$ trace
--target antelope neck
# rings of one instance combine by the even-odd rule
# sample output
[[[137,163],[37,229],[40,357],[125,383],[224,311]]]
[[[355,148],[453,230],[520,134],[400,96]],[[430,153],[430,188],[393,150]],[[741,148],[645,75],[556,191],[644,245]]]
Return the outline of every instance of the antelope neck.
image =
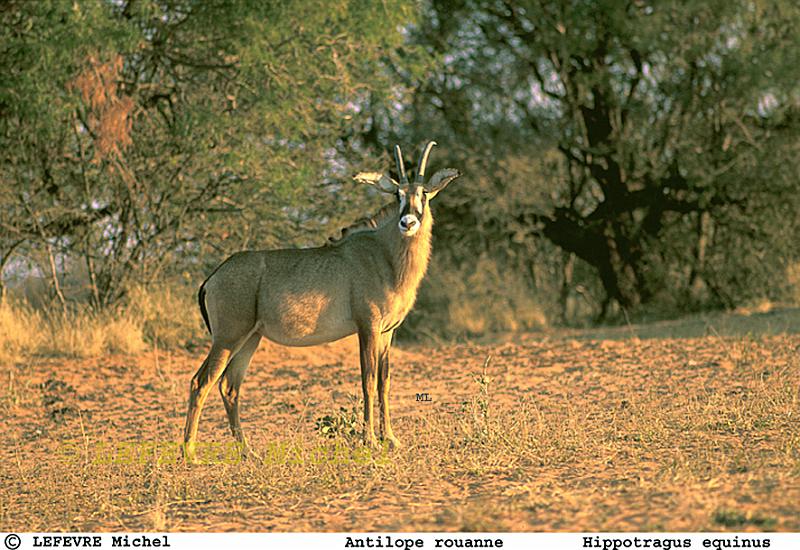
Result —
[[[411,237],[402,236],[397,227],[398,217],[391,222],[387,223],[380,228],[383,243],[391,260],[397,287],[406,290],[410,288],[416,290],[427,268],[431,252],[431,234],[433,222],[431,211],[427,208],[420,220],[420,229]]]

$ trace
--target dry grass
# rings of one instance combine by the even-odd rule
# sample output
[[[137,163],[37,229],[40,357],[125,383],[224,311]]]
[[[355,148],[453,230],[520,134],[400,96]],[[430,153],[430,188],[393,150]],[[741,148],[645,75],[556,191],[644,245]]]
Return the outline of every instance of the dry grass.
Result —
[[[471,267],[469,276],[445,268],[434,260],[427,275],[413,315],[404,324],[401,334],[421,339],[425,337],[462,338],[478,335],[540,330],[550,325],[545,310],[519,272],[511,270],[503,270],[497,263],[486,257],[479,257]]]
[[[499,344],[399,350],[395,353],[393,383],[395,431],[407,446],[391,455],[366,456],[351,432],[353,408],[360,405],[354,341],[305,350],[266,346],[257,355],[243,390],[243,419],[252,443],[265,461],[226,461],[187,468],[167,442],[179,440],[185,408],[186,386],[201,357],[167,353],[76,361],[44,359],[10,368],[0,384],[0,408],[7,419],[1,444],[0,527],[4,530],[381,530],[605,530],[800,530],[800,335],[750,335],[729,337],[592,339],[581,333],[556,333]],[[222,444],[230,441],[220,399],[213,394],[202,418],[201,439]],[[434,401],[420,404],[414,396],[427,391]],[[321,428],[336,425],[334,438]]]
[[[110,314],[96,314],[82,307],[69,312],[37,310],[25,303],[7,300],[0,303],[0,362],[18,361],[32,355],[66,356],[76,358],[93,357],[109,353],[136,354],[143,352],[146,348],[141,325],[134,320]]]
[[[195,286],[162,284],[149,287],[135,287],[130,291],[125,311],[127,316],[140,324],[146,341],[157,344],[163,348],[173,348],[182,347],[197,340],[205,340],[207,333],[200,315],[196,299],[197,288]]]
[[[18,361],[31,356],[42,355],[81,358],[97,357],[109,353],[140,354],[154,345],[171,349],[184,346],[204,337],[205,330],[193,299],[193,289],[175,288],[166,285],[160,287],[132,289],[126,304],[114,312],[94,312],[84,305],[72,304],[66,313],[59,308],[36,308],[22,300],[8,299],[0,302],[0,363]]]

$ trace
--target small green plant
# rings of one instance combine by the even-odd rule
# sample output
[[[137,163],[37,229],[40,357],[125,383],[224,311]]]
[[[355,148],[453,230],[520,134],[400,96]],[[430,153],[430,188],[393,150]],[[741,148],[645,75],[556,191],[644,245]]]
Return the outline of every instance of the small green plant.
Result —
[[[776,523],[776,519],[756,514],[744,513],[738,510],[725,508],[720,508],[713,514],[713,521],[717,524],[727,527],[740,527],[746,525],[753,525],[765,529],[770,529],[774,527]]]
[[[357,415],[355,409],[348,410],[344,407],[340,407],[338,413],[331,415],[326,415],[321,417],[316,420],[316,429],[322,436],[330,438],[343,437],[352,437],[357,435]]]

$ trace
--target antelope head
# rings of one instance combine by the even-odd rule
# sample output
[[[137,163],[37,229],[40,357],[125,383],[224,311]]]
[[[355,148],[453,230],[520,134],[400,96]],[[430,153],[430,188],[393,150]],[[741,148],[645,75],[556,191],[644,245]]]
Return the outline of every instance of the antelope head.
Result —
[[[414,181],[410,182],[406,173],[401,148],[395,144],[394,153],[395,161],[400,182],[398,182],[388,175],[375,172],[362,172],[353,177],[356,181],[373,185],[382,192],[394,195],[398,203],[399,213],[398,229],[403,237],[413,237],[419,230],[425,217],[431,215],[428,211],[429,201],[433,198],[452,181],[460,176],[460,171],[451,168],[443,169],[436,172],[426,183],[425,179],[428,160],[432,148],[436,145],[436,141],[429,141],[425,147],[420,158]]]

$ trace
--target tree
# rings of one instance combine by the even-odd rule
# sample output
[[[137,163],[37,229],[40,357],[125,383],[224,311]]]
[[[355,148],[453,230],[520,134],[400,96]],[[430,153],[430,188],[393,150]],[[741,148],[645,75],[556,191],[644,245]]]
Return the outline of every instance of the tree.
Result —
[[[785,232],[797,230],[797,143],[800,70],[794,61],[800,53],[800,10],[794,2],[717,1],[677,2],[567,0],[551,1],[432,1],[412,37],[441,62],[427,80],[419,81],[411,133],[436,132],[459,144],[455,153],[473,164],[481,191],[473,202],[446,202],[464,227],[489,227],[496,241],[514,243],[533,235],[546,239],[592,267],[606,292],[598,312],[603,318],[613,300],[626,309],[677,293],[688,302],[730,306],[773,285],[774,269],[799,251]],[[522,188],[529,196],[496,209],[497,195],[519,196]],[[432,129],[429,120],[443,121]],[[776,215],[785,225],[776,228]]]
[[[299,244],[342,220],[352,187],[339,184],[351,161],[363,152],[342,148],[343,139],[360,120],[358,105],[368,96],[375,102],[389,97],[391,83],[377,63],[402,41],[401,26],[414,18],[413,4],[400,1],[268,2],[253,0],[198,2],[190,0],[128,0],[124,2],[10,2],[0,12],[2,40],[0,99],[0,175],[3,218],[0,230],[0,268],[14,255],[45,248],[84,265],[93,304],[101,308],[118,302],[130,281],[151,281],[178,265],[184,267],[198,261],[215,263],[223,253],[251,245]]]

